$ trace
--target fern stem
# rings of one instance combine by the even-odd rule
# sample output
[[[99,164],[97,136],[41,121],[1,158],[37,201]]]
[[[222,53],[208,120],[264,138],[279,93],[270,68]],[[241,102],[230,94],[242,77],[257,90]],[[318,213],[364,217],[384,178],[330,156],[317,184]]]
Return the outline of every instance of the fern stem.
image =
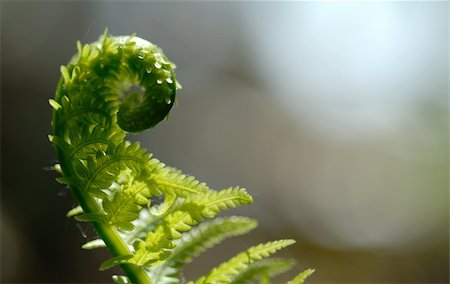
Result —
[[[128,247],[119,235],[115,228],[105,223],[92,222],[93,226],[100,237],[102,238],[111,254],[115,257],[119,256],[130,255],[131,253]],[[88,194],[74,186],[69,187],[85,213],[97,213],[101,212],[98,203]],[[127,276],[132,283],[146,284],[150,284],[152,283],[147,274],[143,268],[132,264],[125,264],[120,265]],[[62,162],[62,170],[66,176],[70,176],[72,171],[70,163]],[[57,152],[60,161],[64,161],[66,158],[61,150],[59,148]]]
[[[115,257],[120,256],[130,255],[131,253],[127,245],[113,226],[105,223],[93,222],[92,223],[98,235],[102,238],[111,254]],[[99,205],[86,191],[81,190],[73,184],[70,189],[78,203],[82,208],[85,213],[101,213]],[[153,284],[144,269],[145,268],[132,264],[125,263],[120,265],[123,271],[125,272],[131,283],[148,284]],[[76,176],[73,167],[72,169],[71,157],[66,156],[64,150],[57,146],[56,147],[56,153],[61,166],[62,171],[65,176]],[[53,128],[55,135],[63,135],[64,129],[58,122],[57,112],[54,112],[53,119]],[[57,93],[59,93],[62,85],[62,80],[58,86]]]

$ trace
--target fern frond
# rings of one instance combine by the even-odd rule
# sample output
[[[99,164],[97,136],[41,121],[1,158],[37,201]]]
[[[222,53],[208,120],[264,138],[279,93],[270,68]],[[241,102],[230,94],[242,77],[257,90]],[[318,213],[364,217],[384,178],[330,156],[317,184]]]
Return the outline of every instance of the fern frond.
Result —
[[[244,234],[257,226],[256,220],[244,217],[233,216],[229,217],[217,218],[213,220],[204,222],[175,242],[175,247],[171,252],[170,256],[161,264],[150,268],[150,270],[153,280],[157,283],[178,283],[177,277],[180,269],[186,264],[190,262],[196,256],[227,238]]]
[[[147,169],[151,156],[150,154],[146,153],[144,149],[140,148],[136,143],[123,142],[113,148],[109,148],[104,152],[99,152],[94,156],[90,156],[83,160],[78,160],[74,161],[74,169],[78,176],[78,185],[85,191],[89,191],[96,196],[103,198],[102,190],[108,188],[117,178],[121,171],[128,169],[136,176],[140,176],[142,168]]]
[[[106,215],[105,220],[107,223],[116,227],[120,230],[129,231],[135,228],[131,222],[138,217],[141,206],[137,205],[134,199],[128,192],[124,191],[119,191],[114,194],[113,199],[104,199],[102,205]]]
[[[201,278],[196,281],[195,284],[205,284],[203,283],[213,284],[232,283],[235,277],[241,272],[247,269],[249,265],[259,260],[266,258],[270,255],[283,248],[295,243],[295,240],[280,240],[258,245],[250,248],[244,252],[241,253],[232,258],[211,271],[208,275]]]
[[[222,211],[242,205],[249,205],[252,201],[252,197],[242,188],[234,187],[236,188],[230,188],[219,191],[210,191],[204,195],[191,197],[187,199],[171,213],[166,216],[162,225],[168,227],[171,233],[170,236],[173,239],[177,239],[181,237],[181,233],[188,231],[195,225],[207,218],[212,218],[217,214]]]
[[[68,152],[68,156],[72,159],[85,159],[90,156],[94,155],[98,152],[106,152],[108,148],[113,148],[117,145],[121,143],[125,136],[124,132],[119,130],[116,128],[110,128],[106,129],[101,125],[95,125],[93,126],[85,126],[81,128],[79,133],[72,134],[69,138],[71,144],[70,145],[66,143],[62,142],[62,147],[66,148]]]
[[[168,228],[164,226],[158,226],[155,231],[149,233],[144,241],[137,239],[134,244],[135,251],[130,258],[124,261],[124,262],[140,266],[149,266],[154,265],[166,259],[169,254],[169,249],[173,248],[174,246],[173,242],[167,236],[171,234],[168,232]],[[119,263],[115,263],[114,265]]]
[[[165,193],[164,197],[164,201],[160,204],[151,208],[151,213],[155,216],[163,216],[165,215],[172,209],[176,202],[179,197],[175,194],[169,193]]]
[[[137,204],[141,206],[148,205],[149,205],[149,198],[152,196],[157,194],[157,192],[155,192],[150,188],[148,186],[145,182],[143,182],[138,178],[132,178],[128,177],[123,179],[127,179],[122,185],[122,191],[126,194]]]
[[[295,278],[288,282],[288,284],[303,284],[306,278],[307,278],[312,275],[315,271],[314,269],[307,269],[296,276]]]
[[[162,220],[161,216],[156,216],[150,213],[146,208],[140,211],[139,217],[132,222],[135,228],[132,232],[120,232],[123,236],[127,243],[133,244],[137,239],[145,239],[146,235],[151,231],[155,229],[157,224]]]
[[[209,187],[204,183],[197,180],[192,176],[185,175],[180,171],[174,168],[166,167],[158,173],[153,176],[149,182],[158,188],[163,192],[167,193],[172,192],[178,196],[185,198],[192,195],[203,195],[210,191]]]
[[[253,202],[253,198],[247,193],[246,189],[237,187],[231,187],[226,189],[218,191],[209,191],[207,194],[199,196],[194,196],[186,200],[186,204],[192,203],[194,204],[198,204],[204,207],[201,214],[208,218],[212,218],[217,214],[222,211],[242,205],[248,205]]]
[[[193,258],[227,238],[242,235],[257,227],[257,221],[246,217],[234,216],[227,217],[217,218],[203,223],[185,235],[176,242],[176,246],[167,260],[176,263],[176,267],[180,268],[185,264],[189,263]]]
[[[221,211],[241,205],[249,204],[252,200],[250,196],[246,193],[245,189],[235,188],[230,188],[217,192],[211,191],[204,196],[197,196],[189,198],[176,209],[163,218],[161,223],[157,226],[155,230],[148,233],[145,240],[137,243],[136,249],[131,258],[123,261],[132,264],[143,266],[147,266],[154,265],[168,257],[170,253],[169,249],[171,249],[175,246],[173,240],[181,238],[183,232],[191,230],[193,226],[201,222],[206,218],[211,218]]]
[[[249,265],[246,269],[242,271],[233,279],[232,284],[241,284],[250,283],[259,279],[269,279],[277,275],[287,271],[295,265],[296,261],[291,259],[270,258],[257,261]]]

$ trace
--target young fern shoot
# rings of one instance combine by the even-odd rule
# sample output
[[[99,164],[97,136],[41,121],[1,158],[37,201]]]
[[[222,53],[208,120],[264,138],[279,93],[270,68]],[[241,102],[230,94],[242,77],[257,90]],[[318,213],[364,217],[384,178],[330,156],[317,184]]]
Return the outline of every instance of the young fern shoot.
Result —
[[[78,41],[78,52],[61,71],[62,75],[57,87],[55,98],[48,101],[54,109],[52,125],[54,133],[48,137],[55,147],[59,163],[54,168],[63,175],[56,180],[69,186],[78,205],[67,213],[67,217],[75,217],[78,221],[91,222],[99,238],[82,245],[84,249],[106,247],[113,256],[99,267],[102,271],[116,265],[121,267],[125,275],[112,277],[118,283],[181,283],[180,273],[184,266],[201,253],[226,238],[246,233],[258,225],[254,219],[236,216],[213,218],[221,212],[238,206],[252,204],[252,198],[244,188],[232,187],[217,191],[174,168],[166,166],[137,144],[124,140],[128,132],[139,132],[153,127],[167,116],[176,99],[176,93],[180,86],[175,78],[174,66],[157,46],[136,36],[110,36],[106,32],[98,41],[83,45]],[[248,283],[254,280],[267,281],[272,276],[285,271],[293,266],[293,260],[268,258],[271,254],[295,242],[291,240],[280,240],[255,246],[223,263],[203,277],[189,283]],[[302,283],[305,274],[301,274],[291,283]],[[150,200],[157,197],[163,198],[163,202],[155,205]],[[139,86],[139,91],[130,91],[130,86]]]

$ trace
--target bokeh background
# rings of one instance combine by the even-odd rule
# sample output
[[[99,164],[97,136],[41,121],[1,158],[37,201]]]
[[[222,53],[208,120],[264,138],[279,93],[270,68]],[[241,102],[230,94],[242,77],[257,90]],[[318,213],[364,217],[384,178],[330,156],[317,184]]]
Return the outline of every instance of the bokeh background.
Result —
[[[217,189],[232,185],[245,186],[254,197],[254,205],[232,212],[259,218],[260,227],[247,236],[227,241],[204,255],[187,268],[186,277],[192,279],[251,244],[287,237],[297,239],[298,243],[280,254],[299,260],[297,270],[312,267],[317,269],[309,283],[449,283],[449,270],[448,31],[448,2],[215,2],[1,1],[1,283],[29,282],[64,283],[110,282],[110,272],[97,272],[98,266],[108,255],[103,251],[83,251],[79,246],[94,235],[89,226],[65,218],[65,212],[74,204],[70,194],[54,181],[55,174],[45,169],[55,163],[55,155],[47,137],[50,132],[51,109],[46,101],[54,95],[60,64],[65,64],[74,53],[76,40],[86,43],[97,39],[107,26],[113,36],[134,33],[159,45],[177,66],[177,77],[183,86],[169,120],[135,137],[161,160],[199,178]]]

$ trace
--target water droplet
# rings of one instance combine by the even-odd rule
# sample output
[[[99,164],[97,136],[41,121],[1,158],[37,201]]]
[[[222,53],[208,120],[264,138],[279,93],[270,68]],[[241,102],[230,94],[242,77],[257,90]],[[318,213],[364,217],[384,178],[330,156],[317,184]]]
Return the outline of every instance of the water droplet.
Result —
[[[157,79],[157,84],[162,84],[163,82],[163,80],[159,79]]]
[[[168,104],[169,104],[173,101],[169,98],[165,98],[165,102]]]
[[[159,62],[157,60],[154,64],[154,66],[158,69],[160,69],[162,66],[163,65]]]
[[[138,58],[142,60],[144,59],[144,53],[143,55],[142,53],[138,55]]]
[[[148,67],[147,66],[146,71],[147,73],[151,73],[153,69],[154,68]]]
[[[166,80],[167,83],[172,84],[173,82],[173,81],[169,76]]]

